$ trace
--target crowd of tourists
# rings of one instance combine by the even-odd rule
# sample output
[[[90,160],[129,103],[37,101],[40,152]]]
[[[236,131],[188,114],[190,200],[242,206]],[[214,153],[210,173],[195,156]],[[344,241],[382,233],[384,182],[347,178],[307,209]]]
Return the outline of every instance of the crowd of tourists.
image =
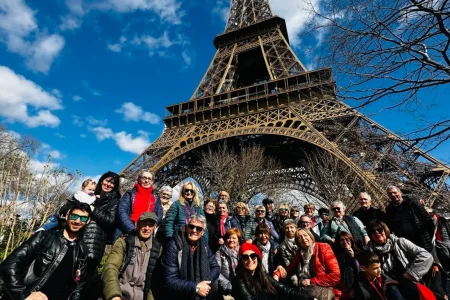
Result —
[[[0,274],[3,280],[0,299],[36,300],[89,299],[119,300],[205,299],[266,300],[272,299],[303,300],[359,299],[374,300],[420,300],[447,299],[447,276],[449,269],[450,248],[449,229],[446,219],[436,214],[413,195],[404,196],[397,186],[388,186],[385,193],[389,201],[384,211],[372,205],[371,196],[365,192],[358,194],[360,208],[351,215],[347,213],[345,203],[333,200],[329,207],[317,207],[310,202],[302,208],[281,202],[275,207],[273,199],[267,198],[250,210],[246,203],[238,202],[233,205],[227,192],[222,190],[216,199],[208,198],[201,203],[196,185],[192,182],[184,182],[178,200],[172,202],[172,188],[166,185],[154,192],[154,175],[148,171],[141,171],[132,190],[120,195],[118,173],[107,172],[96,182],[92,180],[83,181],[82,190],[76,193],[26,241],[11,253],[0,265]],[[101,269],[101,284],[95,284],[94,276]],[[106,256],[105,246],[112,245]]]

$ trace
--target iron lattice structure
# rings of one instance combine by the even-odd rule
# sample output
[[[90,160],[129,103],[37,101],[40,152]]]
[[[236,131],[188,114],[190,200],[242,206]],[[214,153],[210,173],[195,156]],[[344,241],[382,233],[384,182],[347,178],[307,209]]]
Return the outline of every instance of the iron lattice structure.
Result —
[[[191,164],[195,159],[188,157],[193,151],[216,141],[242,136],[276,135],[302,141],[322,149],[346,164],[365,184],[364,189],[371,193],[380,207],[385,205],[385,185],[390,183],[401,186],[403,190],[425,198],[427,204],[432,205],[450,200],[447,180],[450,173],[449,167],[337,99],[335,91],[335,82],[329,67],[308,72],[290,47],[285,20],[273,15],[268,0],[232,0],[225,32],[214,39],[214,44],[217,50],[209,67],[190,100],[166,107],[169,115],[164,118],[165,129],[162,135],[121,172],[124,177],[134,177],[136,172],[144,168],[150,168],[162,183],[174,183],[190,176],[197,180],[202,187],[207,190],[208,180]],[[294,172],[297,167],[281,171],[295,174],[285,185],[320,198],[320,187],[315,186],[303,171]]]

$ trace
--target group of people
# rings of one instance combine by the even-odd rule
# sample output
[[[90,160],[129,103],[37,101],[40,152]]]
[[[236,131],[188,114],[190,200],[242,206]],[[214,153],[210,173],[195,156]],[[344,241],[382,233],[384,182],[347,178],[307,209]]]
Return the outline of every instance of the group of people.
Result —
[[[372,206],[370,194],[364,192],[359,195],[360,209],[348,216],[344,202],[334,200],[329,207],[316,210],[315,204],[307,203],[302,213],[299,207],[281,203],[275,210],[273,199],[267,198],[251,212],[245,202],[238,202],[233,205],[227,192],[222,190],[216,199],[208,198],[201,204],[196,185],[192,182],[184,182],[178,200],[172,202],[172,190],[168,185],[153,191],[154,175],[148,171],[141,171],[133,188],[120,196],[118,175],[112,172],[105,173],[98,182],[88,180],[83,183],[82,190],[74,195],[29,239],[11,253],[0,265],[0,275],[4,281],[1,299],[35,300],[90,299],[118,300],[123,299],[225,299],[246,300],[274,299],[325,300],[338,299],[397,300],[446,299],[446,277],[448,269],[450,243],[448,225],[445,219],[435,214],[420,201],[404,196],[398,187],[389,186],[386,191],[390,201],[384,211]],[[102,263],[101,286],[92,286],[92,277]],[[112,245],[106,261],[102,261],[107,243]]]

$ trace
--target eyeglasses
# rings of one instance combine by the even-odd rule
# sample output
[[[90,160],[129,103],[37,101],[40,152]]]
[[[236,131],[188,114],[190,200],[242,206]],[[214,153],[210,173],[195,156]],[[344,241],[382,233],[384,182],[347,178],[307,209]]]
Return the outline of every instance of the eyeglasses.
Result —
[[[197,232],[201,232],[205,229],[204,228],[200,226],[196,226],[192,224],[189,224],[187,225],[189,229],[193,231],[195,230]]]
[[[372,230],[371,230],[370,234],[377,234],[375,233],[381,234],[385,231],[384,230],[383,228],[377,228]]]
[[[299,212],[299,210],[291,210],[292,213],[297,212]]]
[[[88,221],[89,217],[90,216],[81,216],[77,214],[71,214],[70,217],[70,219],[75,221],[76,220],[79,218],[81,222],[85,223],[86,222]]]
[[[265,213],[265,211],[263,210],[257,210],[254,212],[259,213]]]
[[[256,260],[258,256],[256,253],[253,253],[249,254],[244,254],[240,256],[241,260],[246,261],[250,260],[248,259]]]
[[[153,181],[153,178],[150,177],[140,176],[141,179],[145,181]]]
[[[215,207],[214,205],[208,205],[204,207],[207,209],[213,209],[214,211]]]
[[[192,189],[186,189],[185,188],[184,193],[190,193],[195,194],[195,191]]]
[[[341,207],[335,207],[331,208],[332,210],[339,211],[341,210]]]
[[[312,223],[309,221],[302,221],[298,222],[301,224],[305,224],[306,225]]]
[[[280,211],[278,212],[286,212],[289,210],[282,208],[278,210]]]

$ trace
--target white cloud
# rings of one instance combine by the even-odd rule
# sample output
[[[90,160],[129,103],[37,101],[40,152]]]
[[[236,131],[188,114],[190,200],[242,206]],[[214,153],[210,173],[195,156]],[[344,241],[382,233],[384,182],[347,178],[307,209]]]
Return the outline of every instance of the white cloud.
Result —
[[[100,0],[95,3],[94,6],[95,7],[102,10],[113,10],[120,13],[124,13],[131,12],[137,10],[147,11],[151,11],[157,14],[162,20],[171,24],[180,24],[184,13],[181,9],[181,1],[173,0]]]
[[[65,136],[60,133],[56,132],[55,135],[56,136],[60,138],[67,138]]]
[[[106,139],[112,138],[114,135],[113,131],[109,128],[105,128],[100,126],[98,127],[93,127],[95,128],[89,127],[88,129],[95,134],[96,138],[100,141],[102,141]]]
[[[215,15],[219,17],[219,21],[226,23],[227,21],[230,8],[230,1],[226,0],[217,0],[212,11],[213,15]]]
[[[294,47],[300,47],[300,35],[311,18],[309,13],[311,5],[318,9],[322,0],[301,1],[283,0],[278,0],[270,2],[273,14],[280,16],[286,20],[287,27],[289,35],[291,45]]]
[[[138,131],[138,136],[134,137],[130,134],[124,131],[119,132],[115,134],[110,128],[98,127],[93,128],[88,129],[95,134],[97,139],[100,141],[107,139],[113,139],[116,143],[119,148],[123,151],[132,153],[139,154],[145,150],[150,144],[148,137],[148,133],[144,131]]]
[[[59,27],[61,31],[72,30],[76,29],[80,27],[81,27],[81,22],[80,18],[76,17],[72,15],[61,16],[61,23]]]
[[[122,45],[117,43],[118,44],[108,44],[107,49],[113,52],[114,52],[118,53],[122,51]]]
[[[91,116],[87,116],[86,119],[89,125],[96,126],[106,126],[107,124],[107,120],[105,119],[96,119],[95,117]]]
[[[38,173],[43,173],[45,169],[49,167],[49,163],[47,161],[43,162],[38,160],[32,159],[31,159],[29,163],[29,164],[31,171]]]
[[[4,117],[9,122],[20,122],[30,127],[44,126],[55,127],[60,124],[60,120],[57,116],[53,115],[52,111],[62,109],[61,100],[56,96],[43,90],[40,86],[33,82],[18,74],[6,67],[0,65],[0,116]],[[29,108],[36,112],[30,116]]]
[[[75,101],[76,102],[82,100],[83,98],[82,97],[78,95],[74,95],[72,98],[74,102]]]
[[[141,135],[135,138],[133,138],[131,134],[126,133],[128,132],[121,131],[123,132],[116,133],[114,137],[114,139],[121,150],[132,153],[139,154],[143,152],[150,144],[150,140],[149,142],[148,137],[149,136]]]
[[[72,124],[78,127],[80,127],[84,126],[84,123],[80,117],[75,115],[72,115]]]
[[[153,113],[149,112],[144,112],[142,108],[142,107],[136,105],[130,102],[126,102],[122,104],[121,108],[117,109],[115,112],[123,115],[123,119],[126,121],[136,121],[134,122],[142,121],[147,122],[154,125],[159,123],[162,119],[157,115]]]
[[[27,6],[23,0],[10,0],[0,2],[0,41],[6,44],[9,52],[17,53],[25,57],[25,63],[32,71],[47,73],[49,70],[54,60],[58,55],[64,46],[64,40],[60,35],[56,34],[49,35],[39,31],[38,25],[34,16],[36,12]]]
[[[50,155],[52,159],[62,159],[64,157],[62,153],[61,155],[61,152],[57,150],[53,150],[49,152],[49,156]]]
[[[80,134],[81,139],[82,138],[86,138],[87,137],[86,134]]]

